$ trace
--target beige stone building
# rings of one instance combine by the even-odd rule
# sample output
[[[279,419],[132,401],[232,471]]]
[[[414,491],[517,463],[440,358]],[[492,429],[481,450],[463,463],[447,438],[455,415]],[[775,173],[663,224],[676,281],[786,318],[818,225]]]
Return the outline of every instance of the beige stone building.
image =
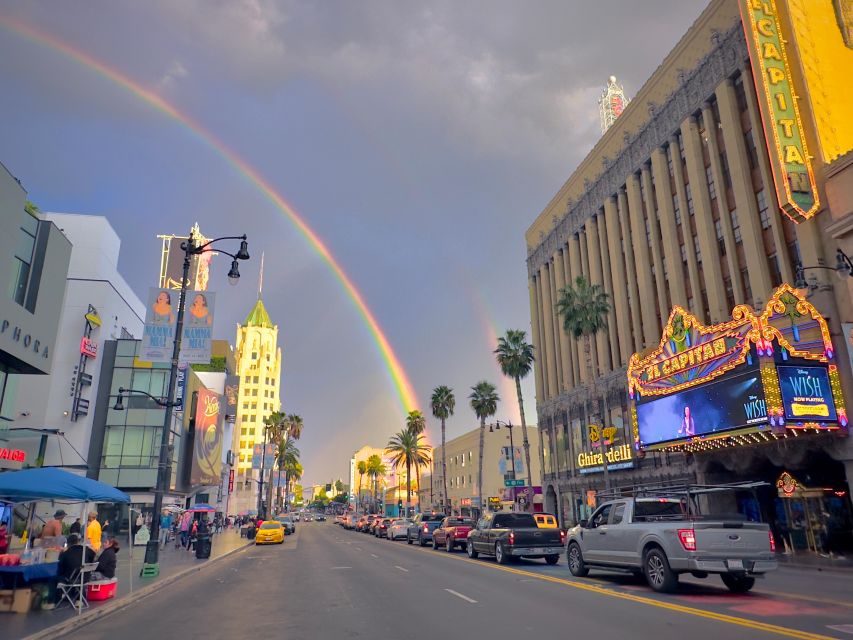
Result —
[[[423,509],[432,508],[440,510],[449,504],[452,512],[470,515],[480,509],[479,500],[478,473],[480,428],[476,427],[462,435],[447,441],[447,499],[445,499],[442,469],[442,447],[434,448],[432,469],[423,473],[418,494]],[[484,441],[483,464],[483,498],[487,509],[512,509],[517,496],[531,496],[535,505],[542,505],[541,494],[535,494],[536,489],[526,493],[523,488],[509,488],[505,486],[505,480],[527,480],[528,475],[524,464],[523,439],[520,425],[512,427],[512,446],[515,450],[514,473],[509,430],[504,426],[491,425],[486,427]],[[539,432],[536,426],[528,426],[527,430],[531,453],[532,478],[534,487],[541,487],[541,463],[535,452],[542,450],[539,444]]]
[[[607,399],[607,424],[617,428],[613,446],[622,452],[610,475],[613,483],[628,484],[658,480],[701,480],[716,470],[734,479],[747,478],[751,470],[768,480],[782,468],[792,467],[807,475],[821,466],[823,482],[840,484],[853,480],[853,449],[844,438],[826,434],[801,441],[799,452],[786,456],[780,444],[704,456],[662,452],[635,461],[625,372],[631,356],[657,347],[672,306],[679,305],[706,324],[724,322],[738,303],[760,310],[780,283],[807,285],[809,300],[827,318],[839,353],[838,362],[846,398],[853,397],[844,323],[853,322],[852,281],[842,269],[836,279],[837,248],[853,254],[853,85],[848,80],[853,63],[853,25],[832,0],[779,0],[754,4],[736,0],[713,0],[532,223],[526,234],[532,335],[537,355],[535,374],[538,420],[542,436],[546,509],[558,509],[566,524],[584,516],[604,481],[584,418],[588,384],[595,381],[593,400]],[[612,301],[607,330],[598,335],[591,352],[593,379],[589,381],[583,346],[565,333],[555,309],[560,290],[580,275],[603,288]],[[849,516],[849,498],[839,508]]]

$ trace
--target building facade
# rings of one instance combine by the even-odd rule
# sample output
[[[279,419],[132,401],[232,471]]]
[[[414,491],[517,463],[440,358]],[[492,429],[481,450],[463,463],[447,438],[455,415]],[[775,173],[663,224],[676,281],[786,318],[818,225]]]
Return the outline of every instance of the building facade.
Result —
[[[278,326],[273,324],[260,297],[243,324],[238,326],[235,346],[236,372],[239,377],[239,389],[237,401],[237,415],[232,443],[235,459],[235,475],[234,490],[229,499],[229,515],[256,512],[261,469],[257,463],[253,466],[253,452],[255,445],[262,445],[267,441],[263,420],[273,412],[280,410],[281,350],[278,346]]]
[[[487,510],[511,510],[517,505],[522,508],[529,499],[537,510],[542,511],[540,459],[531,454],[531,462],[533,487],[506,487],[507,481],[526,481],[528,476],[524,461],[521,426],[513,426],[511,438],[508,428],[492,426],[486,426],[484,437],[483,464],[483,499]],[[418,494],[422,504],[440,511],[448,507],[453,514],[474,515],[482,511],[478,481],[480,428],[478,427],[446,442],[447,499],[444,494],[444,483],[442,471],[442,449],[440,445],[434,449],[430,472],[422,474],[421,483]],[[539,430],[534,424],[526,427],[532,453],[541,450],[539,442]],[[514,456],[510,455],[514,447]]]
[[[841,494],[812,509],[838,512],[836,523],[850,522],[849,482],[853,477],[853,451],[842,428],[799,437],[796,447],[784,442],[745,442],[722,451],[644,450],[636,441],[626,373],[633,354],[643,357],[659,346],[675,306],[705,326],[730,321],[738,304],[761,312],[782,283],[798,284],[824,319],[833,338],[842,392],[849,399],[853,390],[846,325],[853,320],[850,271],[840,270],[841,281],[829,273],[838,262],[837,249],[853,251],[853,91],[832,74],[853,64],[848,20],[831,0],[780,0],[762,3],[713,0],[540,214],[526,233],[532,334],[537,354],[535,377],[547,509],[557,509],[566,525],[586,516],[605,480],[599,443],[602,425],[609,435],[608,482],[611,486],[662,481],[708,481],[726,477],[774,481],[788,470],[810,484],[836,487]],[[589,348],[565,334],[556,309],[561,290],[580,276],[602,287],[612,301],[606,329],[594,338]]]

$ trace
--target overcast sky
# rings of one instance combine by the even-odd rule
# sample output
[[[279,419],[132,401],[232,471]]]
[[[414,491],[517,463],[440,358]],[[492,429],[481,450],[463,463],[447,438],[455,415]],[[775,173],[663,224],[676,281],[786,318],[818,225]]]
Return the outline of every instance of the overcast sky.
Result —
[[[447,423],[450,438],[476,426],[467,399],[470,386],[482,378],[498,383],[502,398],[497,418],[517,418],[513,388],[500,380],[488,329],[530,328],[523,233],[599,137],[597,100],[609,75],[617,75],[631,98],[699,14],[705,0],[562,0],[550,2],[279,2],[264,0],[0,1],[0,11],[91,55],[169,101],[241,155],[282,194],[320,235],[362,293],[411,378],[423,410],[434,387],[446,383],[457,392],[457,414]],[[197,220],[207,235],[249,234],[252,257],[237,288],[225,285],[226,262],[215,263],[210,287],[218,292],[215,334],[234,343],[236,323],[244,318],[257,296],[258,257],[265,251],[264,302],[281,331],[283,409],[303,415],[305,430],[300,445],[308,484],[347,476],[350,453],[364,444],[382,446],[403,424],[403,415],[375,344],[333,275],[290,224],[249,182],[183,127],[98,74],[45,47],[0,27],[0,159],[22,182],[42,210],[105,215],[123,240],[120,269],[140,297],[157,281],[160,233],[183,233]],[[536,416],[532,376],[524,384],[529,422]],[[438,424],[429,418],[430,440],[438,440]]]

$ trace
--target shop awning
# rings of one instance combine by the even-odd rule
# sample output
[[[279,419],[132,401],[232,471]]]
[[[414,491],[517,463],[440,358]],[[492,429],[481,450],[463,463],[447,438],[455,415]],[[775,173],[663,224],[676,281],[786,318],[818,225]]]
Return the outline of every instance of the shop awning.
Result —
[[[24,470],[0,473],[0,500],[14,503],[27,502],[37,500],[68,500],[75,501],[129,503],[131,498],[125,493],[107,484],[55,468],[36,468]]]

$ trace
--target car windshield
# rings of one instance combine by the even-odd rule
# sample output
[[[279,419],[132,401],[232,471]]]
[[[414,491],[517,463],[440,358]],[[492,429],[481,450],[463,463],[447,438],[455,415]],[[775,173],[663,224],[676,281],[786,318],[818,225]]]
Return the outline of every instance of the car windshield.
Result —
[[[499,514],[494,517],[492,528],[536,528],[537,526],[535,520],[532,515],[526,514]]]
[[[432,522],[435,521],[439,521],[443,520],[444,516],[440,514],[428,514],[423,516],[422,521],[426,522],[428,521]]]
[[[663,519],[680,519],[684,517],[685,513],[683,502],[676,500],[661,499],[657,500],[639,500],[635,502],[633,521],[641,521]]]
[[[262,531],[263,530],[272,529],[278,529],[281,527],[280,523],[272,521],[267,521],[269,522],[264,522],[261,526]]]

